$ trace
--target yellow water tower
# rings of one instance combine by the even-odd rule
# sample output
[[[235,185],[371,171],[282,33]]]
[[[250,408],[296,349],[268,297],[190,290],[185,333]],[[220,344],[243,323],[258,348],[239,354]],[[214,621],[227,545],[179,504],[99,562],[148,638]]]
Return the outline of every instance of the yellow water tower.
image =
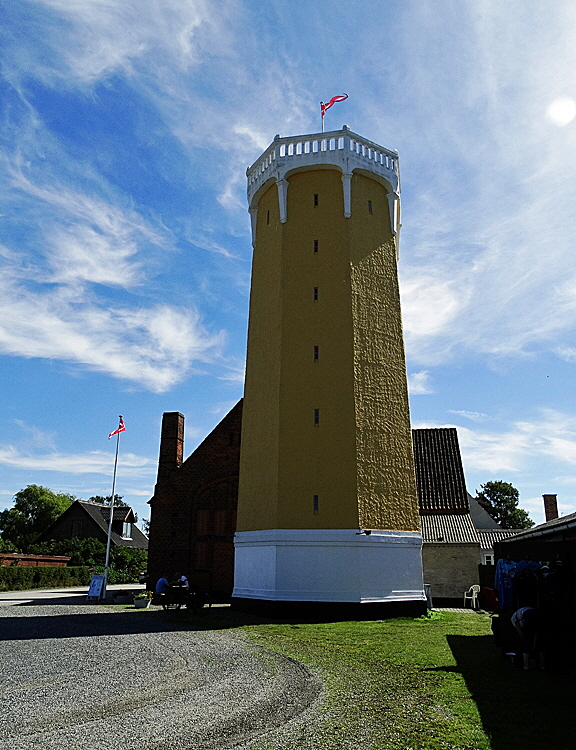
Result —
[[[423,602],[420,529],[412,447],[397,270],[398,235],[400,224],[400,190],[398,154],[353,133],[345,125],[341,131],[276,139],[247,172],[249,205],[254,246],[242,436],[233,597],[237,600],[288,602],[348,602],[352,603]]]

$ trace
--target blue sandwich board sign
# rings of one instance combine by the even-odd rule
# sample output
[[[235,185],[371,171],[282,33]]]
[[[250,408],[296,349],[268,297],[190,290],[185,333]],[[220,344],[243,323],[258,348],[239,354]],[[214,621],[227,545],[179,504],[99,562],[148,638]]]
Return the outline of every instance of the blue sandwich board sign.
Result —
[[[104,575],[95,575],[92,577],[87,597],[87,601],[99,600],[100,599],[104,582]]]

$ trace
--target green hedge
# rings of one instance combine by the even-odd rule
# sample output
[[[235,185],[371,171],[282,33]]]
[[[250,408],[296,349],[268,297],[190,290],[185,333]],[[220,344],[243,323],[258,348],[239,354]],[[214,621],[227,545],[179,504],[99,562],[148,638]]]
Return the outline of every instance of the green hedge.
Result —
[[[74,538],[65,540],[46,542],[32,546],[29,551],[35,554],[54,555],[65,555],[71,557],[69,566],[94,566],[96,575],[104,572],[106,545],[94,538]],[[112,546],[110,553],[110,565],[108,582],[111,584],[134,583],[138,581],[139,571],[147,569],[147,551],[123,546]]]
[[[1,566],[0,571],[0,591],[15,591],[50,588],[80,586],[84,586],[90,584],[91,576],[87,567],[21,567],[15,566],[5,567]]]

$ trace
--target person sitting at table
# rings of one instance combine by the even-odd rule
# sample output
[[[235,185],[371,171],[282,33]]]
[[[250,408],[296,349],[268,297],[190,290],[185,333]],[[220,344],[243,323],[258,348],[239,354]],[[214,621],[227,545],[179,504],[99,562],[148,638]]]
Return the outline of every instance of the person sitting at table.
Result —
[[[158,580],[155,587],[155,594],[162,594],[166,593],[169,589],[169,584],[167,578],[163,574]]]
[[[184,574],[177,572],[174,581],[172,585],[183,588],[189,591],[189,582],[187,578]]]

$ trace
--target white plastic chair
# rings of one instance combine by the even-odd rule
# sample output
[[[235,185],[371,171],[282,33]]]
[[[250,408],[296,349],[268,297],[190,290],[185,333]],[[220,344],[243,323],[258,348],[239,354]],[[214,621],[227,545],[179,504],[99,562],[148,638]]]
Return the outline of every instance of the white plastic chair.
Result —
[[[466,601],[470,599],[472,609],[476,609],[478,601],[478,595],[480,591],[480,586],[476,584],[470,587],[464,594],[464,600],[463,605],[465,609],[466,605]]]

